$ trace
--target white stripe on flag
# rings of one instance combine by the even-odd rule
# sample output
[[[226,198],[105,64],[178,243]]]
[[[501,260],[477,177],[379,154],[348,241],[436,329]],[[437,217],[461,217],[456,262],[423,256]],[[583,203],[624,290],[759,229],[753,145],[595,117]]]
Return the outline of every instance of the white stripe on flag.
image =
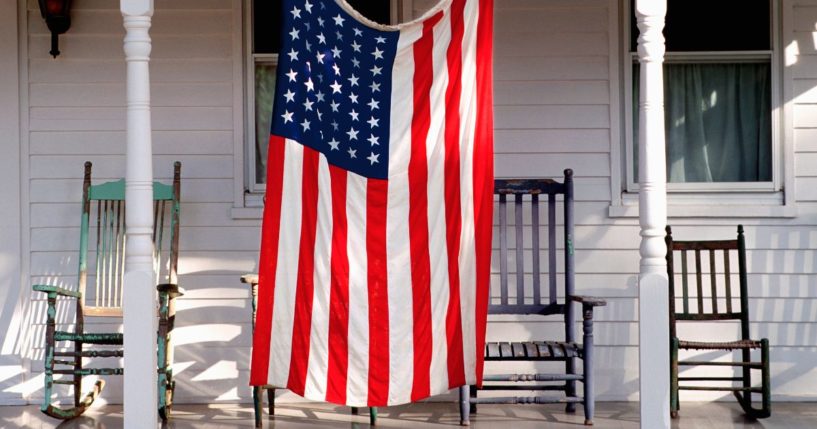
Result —
[[[270,348],[270,361],[268,375],[269,384],[280,387],[287,387],[290,365],[296,288],[289,286],[296,284],[298,269],[298,253],[301,231],[303,145],[287,139],[285,145],[281,214],[277,268],[275,275],[275,291]]]
[[[476,34],[478,14],[478,0],[467,0],[465,7],[464,14],[462,86],[462,93],[460,111],[461,124],[460,133],[460,143],[461,193],[462,223],[459,262],[461,280],[460,285],[463,337],[464,371],[467,384],[475,384],[476,349],[476,316],[475,312],[476,300],[476,275],[475,232],[473,189],[473,177],[474,139],[476,119],[476,82]]]
[[[390,132],[389,173],[387,220],[388,285],[389,315],[389,404],[410,403],[414,374],[412,290],[410,240],[408,225],[409,217],[409,191],[408,166],[411,155],[412,92],[414,63],[413,56],[413,43],[422,35],[422,26],[413,26],[401,32],[392,74],[392,84]]]
[[[310,398],[325,398],[327,383],[329,320],[330,313],[329,306],[331,283],[331,264],[323,262],[331,260],[331,249],[333,225],[332,212],[332,193],[328,162],[324,155],[319,156],[317,218],[314,259],[314,277],[313,301],[308,369],[304,396]]]
[[[431,364],[430,391],[432,395],[449,391],[447,351],[447,313],[450,296],[449,286],[445,199],[445,140],[444,127],[446,102],[445,97],[448,84],[447,49],[451,39],[450,10],[447,9],[443,18],[434,28],[434,48],[432,52],[434,78],[430,94],[431,123],[427,140],[428,194],[429,253],[431,265],[431,280],[430,284],[432,317],[432,336],[433,350]]]
[[[347,178],[347,227],[348,231],[347,248],[349,263],[349,355],[347,385],[347,405],[354,406],[366,406],[368,399],[369,344],[368,273],[368,261],[366,249],[366,205],[360,203],[366,201],[367,189],[367,179],[349,171]]]

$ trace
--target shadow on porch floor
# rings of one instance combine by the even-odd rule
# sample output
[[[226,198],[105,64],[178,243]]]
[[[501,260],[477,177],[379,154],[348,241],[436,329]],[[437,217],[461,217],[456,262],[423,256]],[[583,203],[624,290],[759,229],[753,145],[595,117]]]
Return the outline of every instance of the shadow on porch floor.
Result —
[[[817,428],[817,403],[773,403],[773,417],[759,421],[750,421],[744,418],[736,403],[718,403],[682,403],[681,417],[672,422],[672,429],[700,429],[762,428],[797,429]],[[528,428],[577,429],[584,427],[581,409],[574,415],[566,414],[561,406],[523,406],[481,405],[479,414],[472,417],[472,428],[524,429]],[[121,406],[108,405],[90,410],[85,416],[61,424],[41,414],[36,406],[14,406],[0,407],[0,428],[116,429],[123,426]],[[321,404],[288,404],[277,407],[277,415],[271,418],[265,414],[264,426],[268,428],[363,428],[368,426],[368,415],[352,416],[347,408]],[[221,404],[212,406],[200,405],[178,405],[174,410],[174,417],[166,427],[181,429],[190,428],[209,429],[253,426],[253,410],[248,404]],[[420,403],[380,410],[377,428],[458,428],[459,415],[454,403]],[[601,429],[638,428],[638,403],[598,403],[594,427]]]

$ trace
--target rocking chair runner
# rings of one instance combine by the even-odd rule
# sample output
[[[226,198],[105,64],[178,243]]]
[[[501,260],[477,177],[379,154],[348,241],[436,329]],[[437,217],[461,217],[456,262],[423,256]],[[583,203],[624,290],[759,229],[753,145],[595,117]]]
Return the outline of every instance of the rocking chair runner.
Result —
[[[749,418],[765,418],[770,416],[770,402],[769,339],[750,340],[745,243],[743,225],[737,225],[737,240],[677,241],[673,239],[671,228],[666,227],[667,263],[669,286],[671,381],[670,408],[673,419],[679,415],[679,390],[731,391]],[[679,339],[676,326],[680,322],[709,322],[727,320],[739,320],[741,335],[739,340],[730,342],[716,342],[688,341]],[[679,360],[679,350],[740,351],[740,360],[730,362],[693,360]],[[740,377],[679,377],[679,366],[737,367]],[[728,382],[729,386],[692,386],[681,382],[704,381]],[[760,370],[762,384],[758,387],[752,385],[751,370]],[[762,404],[760,409],[752,407],[752,393],[760,393]],[[739,288],[736,292],[731,286],[733,272],[738,274]],[[705,277],[710,277],[710,297],[705,297]],[[760,361],[751,361],[751,350],[759,350]],[[688,255],[692,251],[695,265],[691,271],[688,267],[692,263]],[[735,253],[737,257],[738,270],[734,270]],[[696,288],[692,289],[689,284],[693,277]],[[676,288],[676,281],[680,277],[681,289]],[[676,264],[680,255],[680,268]]]
[[[42,411],[53,418],[68,419],[81,415],[92,403],[104,387],[103,379],[97,380],[89,393],[81,397],[83,376],[122,375],[124,368],[86,367],[84,361],[89,358],[122,358],[123,334],[89,332],[85,323],[88,317],[121,317],[125,253],[125,180],[120,180],[91,186],[91,162],[85,162],[79,249],[79,268],[77,289],[72,290],[50,285],[34,285],[33,290],[46,293],[48,305],[45,350],[45,387]],[[172,379],[172,351],[170,339],[175,317],[175,298],[183,294],[177,283],[177,268],[180,204],[180,162],[175,162],[173,185],[154,182],[154,257],[159,296],[158,363],[159,413],[164,421],[169,417],[175,383]],[[76,308],[74,331],[56,331],[57,296],[75,300]],[[68,385],[73,387],[73,407],[61,407],[51,402],[54,385]],[[88,350],[85,345],[105,346],[100,349]],[[58,347],[58,343],[69,343],[68,347]],[[166,283],[159,284],[159,278]]]

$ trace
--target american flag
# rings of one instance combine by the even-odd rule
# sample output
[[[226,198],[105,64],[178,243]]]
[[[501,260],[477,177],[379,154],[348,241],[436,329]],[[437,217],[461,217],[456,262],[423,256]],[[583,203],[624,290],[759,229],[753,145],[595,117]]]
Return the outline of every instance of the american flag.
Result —
[[[490,265],[493,190],[492,53],[492,0],[445,0],[416,21],[392,27],[371,23],[342,0],[283,0],[284,21],[273,112],[259,274],[259,302],[251,368],[251,384],[284,387],[306,398],[354,406],[388,406],[416,401],[465,384],[481,384]]]

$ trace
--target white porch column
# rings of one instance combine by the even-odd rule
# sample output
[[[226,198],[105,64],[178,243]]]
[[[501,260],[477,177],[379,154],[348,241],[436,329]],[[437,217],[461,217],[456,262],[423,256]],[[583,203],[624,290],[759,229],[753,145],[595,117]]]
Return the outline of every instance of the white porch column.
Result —
[[[640,63],[639,136],[639,213],[641,232],[639,290],[639,372],[640,394],[640,427],[646,429],[669,428],[669,387],[668,282],[665,259],[666,249],[664,239],[667,218],[666,209],[666,178],[663,73],[662,69],[665,50],[663,31],[667,0],[636,0],[635,8],[639,32],[638,53]]]
[[[124,415],[125,429],[155,427],[158,418],[157,401],[157,357],[156,353],[157,305],[154,270],[152,257],[153,247],[151,238],[153,226],[152,209],[152,157],[150,101],[149,59],[151,50],[149,31],[154,8],[152,0],[121,0],[120,5],[126,31],[124,48],[127,64],[127,118],[126,195],[127,236],[124,287]]]

